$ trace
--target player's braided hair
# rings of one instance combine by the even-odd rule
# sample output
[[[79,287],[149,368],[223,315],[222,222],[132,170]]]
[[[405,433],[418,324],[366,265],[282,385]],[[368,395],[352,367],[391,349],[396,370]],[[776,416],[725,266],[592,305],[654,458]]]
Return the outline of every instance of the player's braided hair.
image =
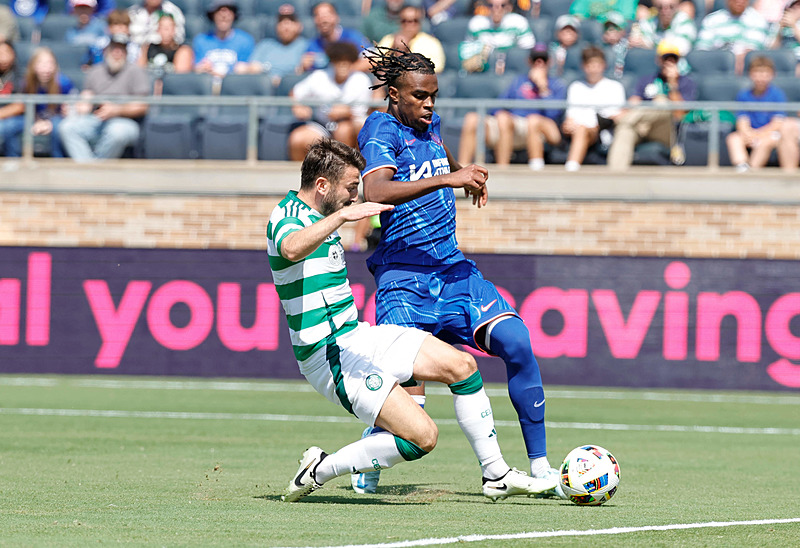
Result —
[[[372,49],[366,50],[364,55],[369,61],[371,66],[370,71],[380,83],[369,88],[374,90],[384,86],[396,86],[398,78],[409,72],[419,72],[423,74],[435,74],[435,64],[427,57],[421,54],[388,47],[376,46]]]

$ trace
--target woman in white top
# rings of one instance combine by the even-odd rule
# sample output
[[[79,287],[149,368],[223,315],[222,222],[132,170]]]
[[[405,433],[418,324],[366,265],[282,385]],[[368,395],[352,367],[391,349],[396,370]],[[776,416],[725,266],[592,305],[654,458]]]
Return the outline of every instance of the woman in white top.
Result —
[[[562,132],[571,139],[565,170],[571,171],[579,170],[589,147],[597,141],[603,131],[611,129],[615,121],[622,113],[622,107],[626,101],[624,86],[620,82],[606,78],[604,74],[606,67],[604,52],[596,46],[589,46],[582,51],[582,66],[586,80],[578,80],[569,85],[567,92],[567,100],[568,106],[562,126]]]

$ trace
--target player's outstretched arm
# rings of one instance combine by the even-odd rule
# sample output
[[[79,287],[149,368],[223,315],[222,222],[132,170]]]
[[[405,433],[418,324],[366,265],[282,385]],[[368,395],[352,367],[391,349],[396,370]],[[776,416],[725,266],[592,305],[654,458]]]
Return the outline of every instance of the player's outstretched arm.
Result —
[[[485,183],[488,179],[488,169],[485,174],[484,184],[479,188],[477,192],[473,189],[464,187],[466,197],[472,196],[472,203],[479,208],[485,206],[488,201],[488,188]],[[452,171],[459,171],[463,168],[451,153],[448,147],[444,145],[448,160]],[[483,166],[475,166],[479,168]]]
[[[455,172],[417,180],[399,183],[392,179],[395,172],[392,168],[383,168],[369,173],[363,178],[364,184],[364,194],[366,199],[377,202],[398,205],[445,187],[464,188],[467,193],[482,195],[489,172],[484,167],[472,164]]]
[[[379,214],[384,211],[392,209],[393,205],[370,202],[366,202],[358,204],[351,205],[338,210],[310,226],[293,232],[285,237],[280,247],[280,253],[286,259],[293,262],[299,261],[311,254],[334,232],[346,222],[356,221]]]

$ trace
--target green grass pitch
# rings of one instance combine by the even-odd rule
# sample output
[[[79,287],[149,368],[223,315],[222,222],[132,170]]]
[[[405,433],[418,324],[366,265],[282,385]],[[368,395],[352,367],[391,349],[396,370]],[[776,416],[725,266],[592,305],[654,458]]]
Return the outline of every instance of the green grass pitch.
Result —
[[[337,478],[298,504],[281,503],[280,496],[295,471],[302,451],[314,444],[330,452],[358,438],[363,426],[300,382],[163,379],[152,378],[0,376],[0,546],[80,546],[122,544],[140,546],[335,546],[350,545],[411,546],[426,538],[432,546],[455,541],[477,547],[533,545],[568,546],[591,543],[618,546],[800,546],[800,396],[796,393],[726,393],[546,387],[550,462],[557,466],[569,450],[586,442],[602,445],[616,455],[622,469],[619,492],[603,507],[579,507],[564,501],[514,498],[493,504],[480,494],[480,470],[454,419],[451,396],[439,385],[430,387],[427,408],[440,427],[439,446],[426,458],[384,472],[377,495],[356,496],[349,488],[349,478]],[[502,385],[489,386],[501,445],[508,463],[524,470],[528,464],[515,414]],[[720,526],[678,526],[715,522]]]

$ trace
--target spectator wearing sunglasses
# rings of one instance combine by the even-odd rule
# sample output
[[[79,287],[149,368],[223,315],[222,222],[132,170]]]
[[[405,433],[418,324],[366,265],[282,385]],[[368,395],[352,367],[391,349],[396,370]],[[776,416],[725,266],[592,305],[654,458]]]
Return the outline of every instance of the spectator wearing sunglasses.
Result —
[[[445,65],[445,55],[442,45],[438,39],[431,35],[422,31],[422,20],[424,13],[421,8],[411,5],[407,5],[402,8],[399,15],[400,28],[396,33],[384,35],[378,45],[384,47],[389,47],[403,51],[408,51],[421,54],[429,58],[434,64],[436,73],[443,72]]]

